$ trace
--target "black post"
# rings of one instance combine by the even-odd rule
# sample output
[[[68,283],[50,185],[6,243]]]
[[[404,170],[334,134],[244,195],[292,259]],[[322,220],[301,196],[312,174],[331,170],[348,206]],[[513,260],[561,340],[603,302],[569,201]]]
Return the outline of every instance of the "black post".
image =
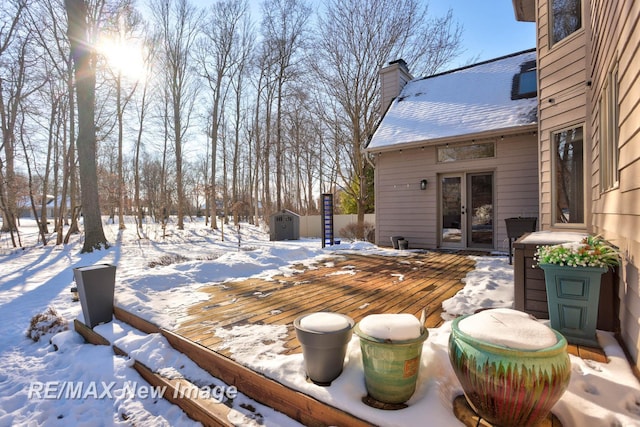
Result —
[[[332,245],[334,244],[334,232],[333,227],[334,223],[333,216],[333,195],[330,193],[323,193],[322,196],[322,213],[321,217],[322,221],[322,247],[324,248],[327,244]]]

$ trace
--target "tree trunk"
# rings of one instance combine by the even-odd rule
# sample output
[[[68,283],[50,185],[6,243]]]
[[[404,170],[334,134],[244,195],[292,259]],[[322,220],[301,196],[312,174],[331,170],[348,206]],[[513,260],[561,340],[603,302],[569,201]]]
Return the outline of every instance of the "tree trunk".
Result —
[[[183,162],[182,153],[182,127],[180,113],[180,104],[179,99],[174,98],[174,103],[173,107],[174,115],[174,123],[175,147],[176,169],[177,208],[177,227],[180,231],[184,229],[184,206],[185,202],[184,197],[183,176],[182,169]]]
[[[16,193],[17,189],[14,163],[15,149],[15,125],[19,103],[22,96],[21,92],[25,81],[25,44],[20,47],[17,69],[9,82],[9,99],[4,99],[3,79],[0,79],[0,119],[2,130],[2,139],[0,147],[4,147],[5,153],[4,163],[0,158],[0,178],[2,182],[0,186],[0,208],[3,218],[1,231],[10,232],[13,246],[18,247],[13,235],[17,230],[17,200]],[[26,6],[26,2],[20,2],[11,21],[4,21],[0,33],[0,56],[6,52],[14,38],[17,38],[17,33],[23,10]],[[12,62],[12,59],[3,57],[3,62]],[[1,171],[4,167],[5,172]]]
[[[59,113],[58,107],[60,104],[59,98],[53,100],[51,107],[48,133],[47,156],[46,154],[45,170],[42,183],[41,206],[40,218],[41,222],[40,227],[45,234],[49,234],[48,225],[48,216],[47,209],[49,186],[49,178],[51,170],[51,165],[53,150],[56,119]]]
[[[31,162],[30,162],[24,138],[21,138],[21,144],[23,149],[26,168],[27,168],[28,178],[28,191],[30,203],[33,215],[35,220],[39,227],[39,234],[43,245],[46,246],[47,242],[46,235],[43,225],[43,223],[39,220],[35,200],[33,185],[33,176],[31,168]],[[24,131],[21,131],[21,135],[24,136]]]
[[[96,156],[95,101],[95,70],[92,59],[92,53],[89,49],[90,44],[87,25],[87,6],[83,0],[65,0],[65,4],[68,18],[68,31],[72,56],[74,60],[74,66],[78,111],[78,119],[79,129],[77,143],[81,188],[82,212],[83,212],[85,237],[82,252],[91,252],[95,249],[109,247],[103,230],[99,205]]]
[[[220,89],[218,85],[215,91],[212,118],[211,147],[211,178],[210,203],[211,229],[216,230],[218,229],[217,222],[216,182],[217,150],[218,131],[219,123],[219,115]]]
[[[275,149],[276,181],[276,211],[280,211],[283,207],[282,202],[282,188],[283,184],[282,180],[283,176],[283,168],[282,164],[283,160],[282,133],[281,129],[282,115],[282,90],[283,82],[281,77],[278,82],[277,101],[276,124],[276,145]]]
[[[116,101],[118,132],[118,147],[117,162],[118,186],[117,190],[118,204],[118,226],[120,231],[126,228],[124,221],[125,197],[124,199],[125,189],[123,167],[123,120],[124,108],[122,100],[121,88],[121,73],[118,72],[116,83]]]
[[[67,137],[67,129],[66,125],[67,121],[63,119],[63,134],[61,139],[62,143],[62,188],[60,192],[60,205],[57,197],[54,208],[57,208],[57,218],[55,226],[56,238],[56,245],[63,244],[63,228],[69,182],[69,176],[71,172],[71,168],[69,164],[69,157],[67,154],[69,150],[73,150],[73,125],[74,107],[72,79],[72,70],[70,67],[68,80],[69,102],[69,116],[71,120],[69,122],[69,137]],[[54,194],[57,194],[57,185],[59,174],[57,169],[53,180],[56,184]],[[69,146],[65,146],[68,140]],[[53,163],[57,165],[58,161]]]
[[[136,224],[138,237],[141,237],[141,232],[143,225],[143,209],[140,198],[140,153],[142,142],[143,124],[146,116],[147,100],[147,83],[145,83],[143,87],[139,116],[139,126],[135,145],[134,166],[134,196],[137,213],[137,219]]]
[[[67,164],[64,177],[68,182],[65,180],[65,195],[61,201],[60,230],[60,238],[62,238],[62,229],[68,215],[67,208],[71,210],[76,206],[78,206],[77,197],[76,163],[75,161],[77,144],[75,144],[76,133],[75,126],[76,103],[73,95],[74,71],[71,60],[69,62],[68,86],[69,94],[69,144],[66,153],[65,160]],[[71,214],[71,223],[67,234],[79,232],[79,227],[77,222]],[[69,196],[69,206],[67,206],[67,193]],[[64,243],[68,243],[67,239]]]

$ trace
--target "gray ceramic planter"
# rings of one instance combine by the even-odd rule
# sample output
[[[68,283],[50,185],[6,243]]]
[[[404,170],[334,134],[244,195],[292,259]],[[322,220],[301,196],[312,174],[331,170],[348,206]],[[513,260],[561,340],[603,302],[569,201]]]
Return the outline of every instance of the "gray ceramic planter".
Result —
[[[330,313],[342,317],[347,321],[349,326],[340,330],[319,332],[319,331],[307,329],[302,327],[300,321],[305,317],[314,313],[310,313],[298,317],[294,321],[294,326],[298,340],[301,344],[303,353],[305,368],[309,379],[318,385],[327,386],[342,373],[347,348],[352,336],[352,330],[355,323],[349,316],[335,313]]]

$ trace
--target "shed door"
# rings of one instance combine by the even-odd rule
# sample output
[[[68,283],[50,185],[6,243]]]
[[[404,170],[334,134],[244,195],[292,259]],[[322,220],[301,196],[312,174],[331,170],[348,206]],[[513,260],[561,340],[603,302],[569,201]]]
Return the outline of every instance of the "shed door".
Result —
[[[493,186],[493,172],[484,172],[482,173],[471,173],[447,174],[440,177],[439,197],[440,201],[440,246],[447,248],[494,248]]]
[[[277,232],[279,240],[294,240],[294,235],[293,218],[289,215],[283,215],[276,216],[276,227],[278,228],[278,232]]]

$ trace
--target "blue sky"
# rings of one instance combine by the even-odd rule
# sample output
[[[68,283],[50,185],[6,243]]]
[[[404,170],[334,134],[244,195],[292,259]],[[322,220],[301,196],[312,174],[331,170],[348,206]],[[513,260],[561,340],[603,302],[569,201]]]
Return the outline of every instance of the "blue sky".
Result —
[[[431,0],[429,3],[430,13],[437,16],[443,15],[450,7],[453,11],[453,15],[463,27],[463,44],[465,51],[453,64],[453,68],[467,64],[471,58],[476,58],[481,61],[495,58],[535,47],[535,22],[520,22],[516,21],[511,0]]]
[[[511,0],[429,0],[429,13],[435,16],[443,16],[448,9],[452,9],[454,17],[463,27],[463,47],[465,51],[447,68],[452,69],[467,65],[470,61],[477,62],[495,58],[535,47],[535,24],[531,22],[520,22],[516,21]],[[257,19],[260,9],[261,0],[249,0],[252,15]],[[193,0],[196,5],[203,6],[212,4],[215,0]],[[315,10],[324,0],[308,0]]]

